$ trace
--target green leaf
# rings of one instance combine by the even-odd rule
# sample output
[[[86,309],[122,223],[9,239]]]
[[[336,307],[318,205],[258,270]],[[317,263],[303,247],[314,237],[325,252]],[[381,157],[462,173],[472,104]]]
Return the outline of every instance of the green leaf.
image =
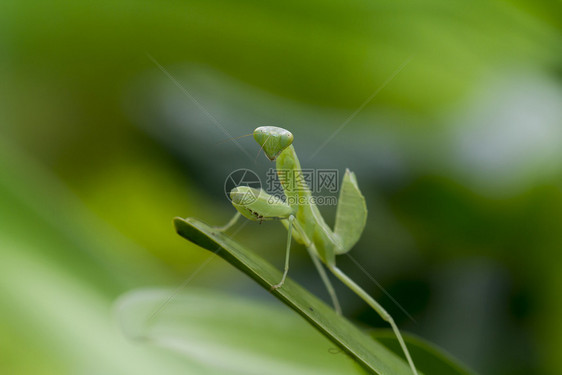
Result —
[[[319,374],[326,375],[366,375],[366,371],[350,358],[340,351],[328,340],[295,314],[279,305],[272,305],[245,298],[203,289],[189,288],[187,292],[174,296],[173,300],[162,309],[162,303],[174,294],[172,290],[135,290],[119,298],[116,312],[123,331],[127,337],[146,342],[180,353],[192,365],[198,365],[205,369],[195,373],[241,375],[284,375],[288,374],[301,375]]]
[[[345,318],[336,314],[331,308],[290,279],[287,279],[283,287],[272,291],[271,293],[299,314],[336,345],[354,359],[364,368],[371,373],[383,375],[411,375],[411,370],[405,361],[382,345],[361,331]],[[281,274],[276,268],[254,253],[215,229],[193,218],[183,219],[175,217],[174,222],[176,230],[181,236],[204,248],[217,254],[256,281],[260,285],[268,290],[281,279]]]

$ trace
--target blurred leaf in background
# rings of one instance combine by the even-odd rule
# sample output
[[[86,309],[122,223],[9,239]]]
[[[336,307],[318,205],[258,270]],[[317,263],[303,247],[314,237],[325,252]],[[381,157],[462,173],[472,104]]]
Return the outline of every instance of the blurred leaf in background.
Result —
[[[238,374],[262,374],[266,372],[270,374],[356,374],[363,375],[368,373],[349,357],[342,353],[329,341],[296,315],[269,305],[243,298],[191,288],[189,292],[177,297],[172,305],[159,316],[151,318],[154,311],[170,294],[171,290],[136,290],[121,297],[116,305],[116,312],[127,336],[145,343],[164,347],[180,353],[197,363],[219,373]]]
[[[140,286],[177,285],[200,266],[208,254],[175,236],[170,220],[176,216],[195,216],[211,224],[223,224],[233,212],[223,194],[224,179],[233,168],[250,167],[264,173],[271,166],[265,159],[249,160],[216,125],[217,121],[234,136],[246,135],[259,125],[279,125],[292,130],[303,165],[310,168],[349,168],[355,171],[369,206],[368,230],[351,254],[416,318],[415,325],[344,257],[341,265],[387,307],[402,327],[440,345],[482,374],[550,374],[562,371],[562,301],[562,251],[562,112],[561,3],[523,0],[496,1],[340,1],[278,2],[238,1],[51,2],[7,0],[0,4],[0,341],[1,373],[151,373],[151,368],[204,373],[204,369],[171,354],[126,342],[112,322],[111,304],[121,293]],[[192,284],[271,301],[270,297],[225,264],[214,261],[198,273]],[[275,225],[247,225],[235,239],[256,250],[266,243],[279,243],[279,251],[263,255],[282,266],[283,230]],[[327,299],[304,252],[295,251],[291,276]],[[382,324],[358,299],[339,288],[346,315],[369,326]],[[375,91],[377,95],[316,155],[318,149]],[[200,103],[199,107],[150,60],[149,53]],[[251,139],[238,140],[252,156],[259,152]],[[410,61],[399,74],[393,74],[406,61]],[[216,120],[201,112],[202,105]]]

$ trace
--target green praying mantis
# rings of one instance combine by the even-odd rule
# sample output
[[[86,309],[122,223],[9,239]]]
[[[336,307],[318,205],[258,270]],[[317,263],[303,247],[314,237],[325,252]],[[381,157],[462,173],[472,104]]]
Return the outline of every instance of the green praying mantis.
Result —
[[[280,220],[287,229],[287,240],[284,272],[280,281],[273,289],[282,288],[288,273],[290,252],[292,238],[306,247],[329,293],[336,311],[341,315],[341,309],[333,287],[321,263],[322,262],[331,273],[352,290],[379,314],[392,328],[406,357],[412,372],[417,375],[416,368],[399,330],[393,319],[382,306],[336,266],[335,256],[349,252],[359,239],[366,224],[367,212],[365,200],[357,184],[355,174],[346,169],[340,190],[336,215],[335,227],[333,231],[327,225],[313,199],[312,194],[301,172],[301,166],[292,144],[294,138],[291,132],[280,127],[264,126],[254,130],[253,134],[254,138],[269,159],[276,162],[277,174],[285,196],[285,201],[262,190],[246,186],[238,186],[230,192],[231,201],[237,212],[227,225],[217,229],[224,231],[234,225],[241,215],[253,221]]]

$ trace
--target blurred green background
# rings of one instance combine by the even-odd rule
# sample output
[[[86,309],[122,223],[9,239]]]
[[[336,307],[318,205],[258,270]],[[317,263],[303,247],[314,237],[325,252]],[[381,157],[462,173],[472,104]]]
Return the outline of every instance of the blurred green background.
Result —
[[[386,306],[402,328],[436,343],[481,374],[559,374],[562,370],[562,131],[562,5],[557,1],[311,1],[307,2],[213,1],[5,1],[0,4],[0,374],[104,374],[181,373],[192,362],[125,339],[114,321],[112,304],[120,294],[139,287],[176,287],[208,258],[209,254],[175,235],[170,221],[174,216],[197,217],[211,224],[224,224],[234,212],[223,191],[225,177],[235,168],[252,168],[263,176],[271,166],[250,137],[237,141],[251,155],[250,159],[225,135],[241,136],[261,125],[280,125],[295,133],[295,146],[306,168],[349,168],[356,172],[370,210],[368,227],[352,254],[416,320],[411,320],[344,256],[340,266]],[[185,291],[196,286],[263,301],[281,310],[286,308],[223,261],[215,260],[198,272]],[[247,224],[234,237],[282,268],[285,233],[279,223]],[[325,300],[329,300],[305,251],[293,251],[291,276]],[[346,315],[365,325],[386,327],[351,291],[337,285]],[[322,149],[317,149],[375,92],[376,96]],[[158,68],[150,56],[165,68],[188,94]],[[323,207],[330,224],[335,209]],[[207,373],[203,365],[187,373]]]

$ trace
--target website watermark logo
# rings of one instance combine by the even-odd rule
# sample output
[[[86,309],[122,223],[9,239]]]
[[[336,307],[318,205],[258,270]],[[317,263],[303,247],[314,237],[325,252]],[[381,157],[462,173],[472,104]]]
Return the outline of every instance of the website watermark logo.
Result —
[[[339,171],[336,169],[313,169],[293,170],[291,169],[281,170],[270,168],[266,174],[266,182],[263,190],[269,194],[268,200],[271,204],[283,202],[292,206],[312,204],[320,206],[327,205],[337,205],[337,198],[333,195],[339,191]],[[226,177],[224,188],[225,194],[229,200],[231,200],[230,193],[232,189],[241,186],[248,186],[261,191],[262,187],[261,181],[256,173],[248,169],[237,169]],[[253,194],[244,202],[251,203],[257,199],[257,194]]]
[[[232,201],[230,193],[233,189],[238,187],[245,186],[253,188],[260,191],[262,186],[261,181],[258,175],[253,171],[249,169],[241,168],[243,169],[238,169],[230,173],[225,180],[224,187],[224,192],[228,200]],[[244,204],[249,204],[254,202],[258,197],[254,194],[248,194],[244,199]]]

